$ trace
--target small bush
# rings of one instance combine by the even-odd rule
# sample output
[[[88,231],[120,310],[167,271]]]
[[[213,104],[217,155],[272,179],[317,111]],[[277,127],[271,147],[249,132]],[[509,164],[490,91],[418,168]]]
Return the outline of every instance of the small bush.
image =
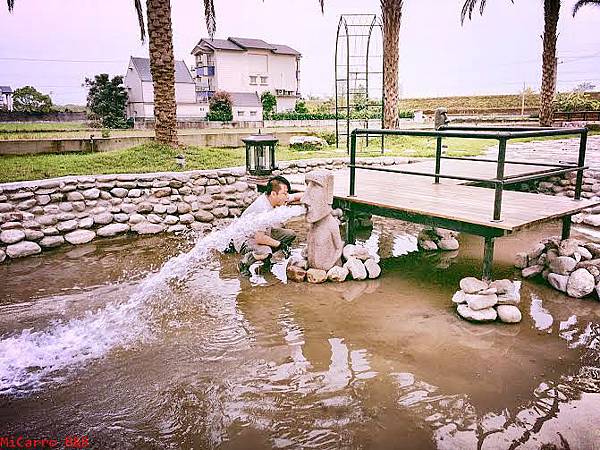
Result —
[[[600,101],[596,101],[588,94],[584,92],[570,92],[566,93],[557,93],[554,100],[554,106],[557,111],[564,112],[600,110]]]
[[[328,145],[334,145],[336,142],[336,136],[334,131],[322,131],[320,132],[314,133],[314,135],[326,141]]]
[[[232,108],[232,101],[231,96],[228,92],[222,91],[217,91],[211,98],[209,102],[209,112],[207,115],[207,120],[212,121],[230,121],[233,119]]]
[[[294,112],[301,114],[306,114],[308,113],[308,109],[304,101],[300,100],[296,103]]]
[[[274,113],[276,111],[277,101],[276,97],[269,91],[266,91],[261,94],[261,101],[263,108],[263,115],[267,118],[271,117]]]

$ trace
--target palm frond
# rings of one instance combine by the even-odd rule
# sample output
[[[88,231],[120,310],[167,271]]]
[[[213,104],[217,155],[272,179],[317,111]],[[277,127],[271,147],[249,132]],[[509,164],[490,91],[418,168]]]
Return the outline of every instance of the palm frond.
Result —
[[[13,12],[12,11],[14,7],[14,0],[7,0],[7,4],[9,12]]]
[[[464,4],[463,5],[461,12],[461,26],[464,22],[467,15],[470,21],[472,18],[472,13],[474,9],[477,4],[478,0],[466,0]]]
[[[145,30],[143,11],[141,0],[134,0],[134,4],[136,11],[138,19],[140,29],[140,33],[141,41],[144,42],[146,33]]]
[[[319,0],[319,1],[321,8],[323,14],[324,12],[324,1],[326,0]]]
[[[580,8],[587,5],[593,5],[600,6],[600,0],[578,0],[575,4],[573,8],[572,13],[573,17],[574,17]]]
[[[214,5],[214,0],[204,0],[205,15],[205,19],[208,33],[211,39],[213,38],[216,31],[216,17]]]

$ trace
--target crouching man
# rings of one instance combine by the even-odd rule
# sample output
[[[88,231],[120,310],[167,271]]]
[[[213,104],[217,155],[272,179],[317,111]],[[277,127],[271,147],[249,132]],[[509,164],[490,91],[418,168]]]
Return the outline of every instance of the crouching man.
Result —
[[[249,268],[254,262],[264,260],[270,257],[276,250],[281,250],[285,253],[289,252],[289,247],[296,237],[296,233],[293,230],[285,229],[282,224],[278,224],[278,226],[262,231],[257,232],[249,238],[243,238],[234,240],[235,250],[243,255],[238,267],[243,274],[249,274]],[[290,188],[290,184],[288,180],[281,176],[277,176],[270,179],[267,184],[265,192],[258,197],[242,214],[241,217],[247,216],[251,214],[255,214],[268,212],[277,207],[282,206],[290,202],[299,201],[303,193],[289,194]]]

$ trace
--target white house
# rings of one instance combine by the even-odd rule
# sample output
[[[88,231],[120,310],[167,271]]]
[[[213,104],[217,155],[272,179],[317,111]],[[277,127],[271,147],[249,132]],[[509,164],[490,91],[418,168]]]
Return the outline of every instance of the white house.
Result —
[[[10,86],[0,86],[0,110],[3,109],[7,109],[8,111],[12,111],[13,107],[12,96],[13,92]]]
[[[154,93],[149,58],[131,57],[124,81],[128,93],[127,116],[135,118],[154,118]],[[208,111],[208,105],[204,103],[198,103],[196,95],[196,85],[184,61],[175,61],[175,92],[177,108],[177,118],[180,120],[204,118]]]
[[[240,94],[255,94],[258,99],[264,91],[271,91],[277,98],[277,111],[280,112],[294,109],[297,100],[300,96],[300,72],[299,65],[301,54],[289,46],[277,44],[271,44],[259,39],[238,38],[230,37],[226,39],[201,39],[192,51],[196,61],[196,85],[198,100],[205,103],[216,90],[223,90],[231,93],[234,100],[234,109],[242,105],[236,104],[237,99],[247,99],[251,98]],[[234,120],[249,120],[245,111],[237,110],[234,114]]]

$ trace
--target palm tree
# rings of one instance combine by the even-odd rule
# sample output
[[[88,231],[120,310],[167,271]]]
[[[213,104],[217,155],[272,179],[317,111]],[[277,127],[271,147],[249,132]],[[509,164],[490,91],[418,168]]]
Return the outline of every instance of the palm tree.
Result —
[[[542,81],[540,93],[540,111],[539,116],[540,126],[551,126],[554,112],[553,105],[553,101],[556,89],[557,71],[556,45],[557,41],[557,27],[559,16],[561,0],[544,0],[544,24],[543,43],[542,66]],[[486,0],[466,0],[463,6],[461,14],[461,23],[464,23],[466,16],[472,19],[472,14],[478,2],[480,3],[480,13],[482,14],[485,8]]]
[[[150,61],[154,92],[155,136],[157,141],[171,146],[177,146],[175,86],[175,68],[172,37],[171,10],[170,0],[146,0],[147,20],[148,28]],[[215,12],[213,0],[204,0],[205,18],[209,36],[213,36],[216,29]],[[134,0],[134,6],[137,13],[142,43],[146,37],[143,11],[141,0]],[[8,10],[12,12],[14,5],[14,0],[7,0]]]
[[[574,6],[572,13],[574,17],[575,16],[578,10],[582,7],[586,5],[591,5],[600,6],[600,0],[578,0]]]

